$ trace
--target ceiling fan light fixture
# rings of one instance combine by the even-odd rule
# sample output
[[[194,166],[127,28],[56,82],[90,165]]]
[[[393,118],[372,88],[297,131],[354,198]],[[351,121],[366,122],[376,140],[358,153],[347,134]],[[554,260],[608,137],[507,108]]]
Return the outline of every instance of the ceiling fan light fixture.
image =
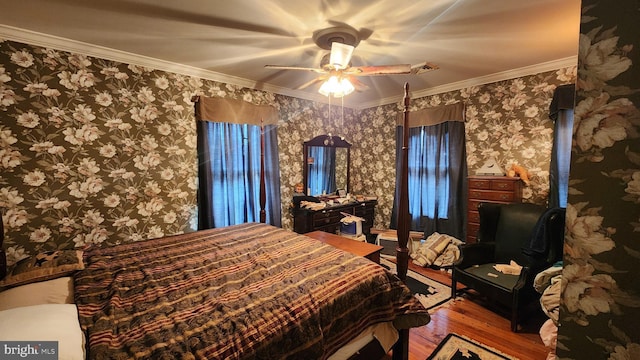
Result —
[[[352,93],[355,89],[354,85],[346,78],[342,78],[340,82],[342,91],[342,96],[344,96]]]
[[[319,93],[325,96],[332,96],[338,98],[342,97],[351,93],[356,89],[351,82],[347,78],[343,78],[333,75],[321,85],[319,89]]]
[[[349,45],[344,44],[339,42],[333,42],[332,44],[329,63],[335,70],[344,69],[348,66],[353,53],[354,47]]]

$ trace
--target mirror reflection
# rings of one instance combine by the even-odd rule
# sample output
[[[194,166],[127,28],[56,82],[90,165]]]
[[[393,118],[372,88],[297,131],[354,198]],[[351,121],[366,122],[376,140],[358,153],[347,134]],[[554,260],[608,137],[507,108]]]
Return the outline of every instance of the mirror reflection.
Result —
[[[312,196],[316,196],[333,194],[340,190],[348,191],[349,181],[349,168],[350,144],[343,139],[330,135],[321,135],[304,143],[304,156],[306,162],[303,174],[306,194]]]

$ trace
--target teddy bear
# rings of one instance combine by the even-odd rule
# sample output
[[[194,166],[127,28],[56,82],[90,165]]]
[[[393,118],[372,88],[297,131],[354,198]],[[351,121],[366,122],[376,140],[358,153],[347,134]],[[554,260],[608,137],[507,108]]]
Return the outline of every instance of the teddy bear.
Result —
[[[513,177],[518,176],[527,186],[530,183],[528,171],[523,167],[514,163],[513,163],[510,168],[507,172],[508,177]]]

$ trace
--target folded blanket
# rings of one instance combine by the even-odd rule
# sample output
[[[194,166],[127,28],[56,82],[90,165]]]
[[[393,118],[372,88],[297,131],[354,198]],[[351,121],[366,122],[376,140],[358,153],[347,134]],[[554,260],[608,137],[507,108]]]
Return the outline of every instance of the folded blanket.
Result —
[[[447,246],[442,254],[436,258],[432,265],[439,267],[451,267],[455,261],[457,261],[460,257],[460,251],[459,246],[463,243],[460,240],[453,238],[451,242]]]
[[[540,301],[541,306],[544,313],[557,325],[559,320],[559,314],[561,293],[562,289],[561,280],[562,275],[556,275],[552,280],[550,286],[545,289],[541,296]]]
[[[562,264],[559,263],[537,274],[534,280],[534,288],[541,294],[540,302],[543,312],[552,320],[554,324],[558,325],[561,289],[562,269]]]
[[[445,267],[452,266],[455,261],[460,257],[459,247],[463,242],[450,235],[434,232],[414,251],[411,254],[414,264],[424,267],[431,266]]]
[[[551,280],[556,276],[562,274],[563,267],[561,263],[550,267],[544,270],[537,274],[534,280],[534,287],[538,293],[542,294],[547,287],[551,285]]]

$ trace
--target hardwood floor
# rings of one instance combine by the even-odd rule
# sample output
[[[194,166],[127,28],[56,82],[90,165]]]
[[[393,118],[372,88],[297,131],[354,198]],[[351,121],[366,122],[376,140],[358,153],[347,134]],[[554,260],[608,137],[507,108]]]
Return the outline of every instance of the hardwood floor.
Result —
[[[435,349],[441,340],[445,338],[448,333],[454,333],[471,338],[494,348],[504,353],[522,360],[535,360],[546,359],[549,349],[545,347],[538,333],[539,328],[546,319],[541,310],[525,322],[518,333],[511,332],[508,318],[490,310],[481,297],[471,292],[462,295],[433,311],[430,323],[422,327],[410,329],[409,360],[425,360]],[[445,272],[430,269],[426,269],[410,264],[409,268],[439,282],[450,285],[450,275]]]

